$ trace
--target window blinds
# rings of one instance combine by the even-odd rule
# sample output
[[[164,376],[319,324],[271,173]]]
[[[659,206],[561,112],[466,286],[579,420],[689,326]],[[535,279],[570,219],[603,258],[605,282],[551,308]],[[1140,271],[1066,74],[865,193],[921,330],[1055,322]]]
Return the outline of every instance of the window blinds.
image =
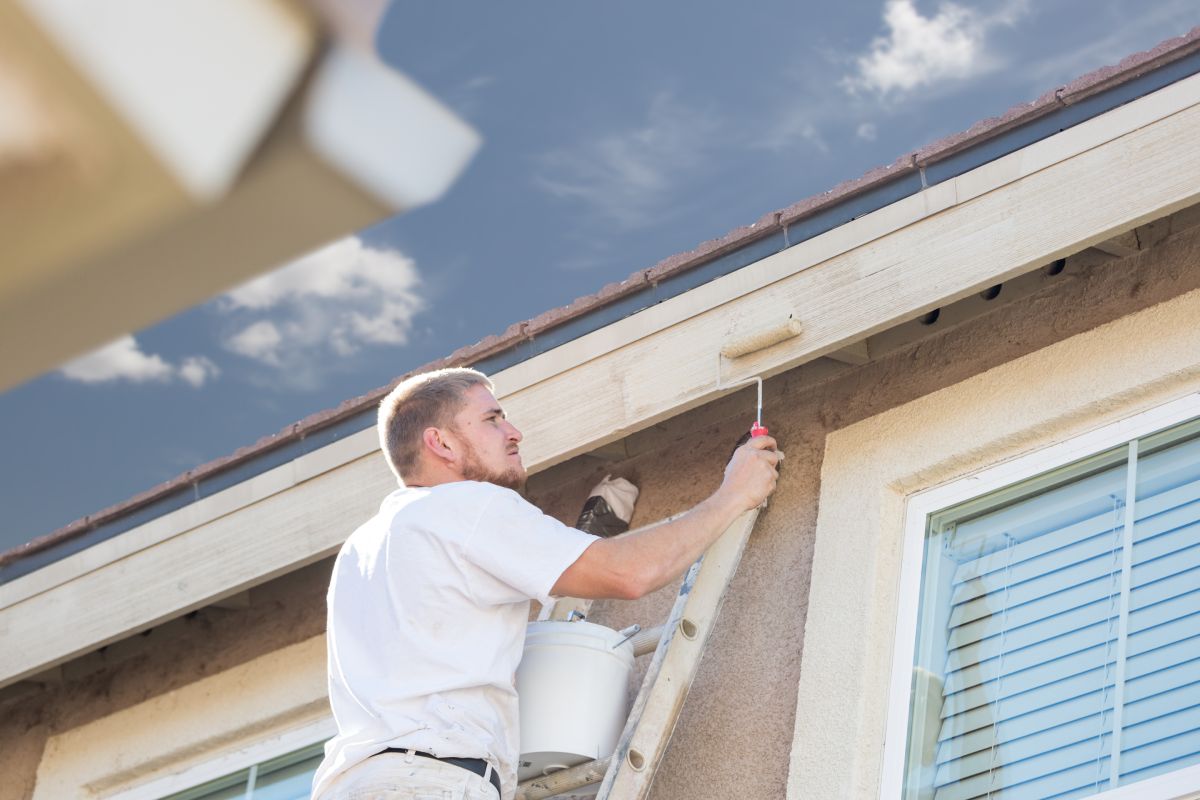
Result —
[[[906,797],[939,800],[1082,797],[1200,762],[1200,441],[1193,440],[1018,500],[970,520],[944,525],[928,540],[917,663],[928,697],[914,697]],[[1127,489],[1129,469],[1136,478],[1136,500]],[[917,713],[922,702],[939,710],[936,715]],[[1131,500],[1133,523],[1126,525]]]

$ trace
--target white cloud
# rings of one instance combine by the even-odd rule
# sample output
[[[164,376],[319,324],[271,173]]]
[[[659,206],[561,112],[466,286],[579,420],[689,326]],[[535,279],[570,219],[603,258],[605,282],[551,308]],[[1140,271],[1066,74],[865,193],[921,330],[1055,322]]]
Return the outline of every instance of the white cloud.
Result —
[[[206,357],[202,356],[193,356],[184,359],[178,370],[179,377],[195,388],[199,388],[210,379],[217,377],[221,373],[215,363]]]
[[[856,136],[865,141],[872,142],[876,140],[878,135],[877,125],[871,123],[862,123],[856,127]]]
[[[265,309],[289,302],[296,302],[309,298],[318,298],[334,300],[367,299],[377,296],[415,298],[410,292],[419,280],[412,260],[395,251],[369,248],[358,237],[348,237],[302,257],[292,263],[238,287],[225,296],[229,305],[234,308]]]
[[[813,120],[817,115],[812,110],[798,107],[789,107],[785,113],[780,116],[778,120],[766,126],[766,133],[753,144],[774,151],[782,151],[799,142],[805,143],[824,155],[830,154],[830,147],[821,135]]]
[[[407,342],[413,318],[424,306],[417,290],[421,279],[413,261],[399,251],[371,248],[356,237],[349,237],[309,254],[284,267],[245,284],[225,294],[217,304],[222,311],[239,319],[239,328],[223,342],[229,351],[283,370],[294,385],[313,385],[329,353],[345,357],[368,345],[402,345]]]
[[[535,182],[555,197],[577,200],[591,207],[593,211],[627,229],[634,229],[655,223],[682,179],[702,165],[704,155],[711,147],[719,126],[715,116],[683,105],[668,93],[663,92],[651,99],[644,124],[586,139],[572,146],[555,149],[542,156]]]
[[[1028,0],[1007,0],[991,13],[986,14],[948,2],[941,4],[934,16],[924,17],[911,0],[887,0],[882,16],[889,33],[873,40],[867,53],[856,59],[857,72],[843,79],[841,86],[852,93],[863,90],[882,95],[913,90],[919,87],[952,80],[961,80],[995,68],[999,63],[986,52],[985,41],[988,31],[997,26],[1012,26],[1027,12]]]
[[[103,383],[123,380],[135,383],[157,382],[166,383],[179,379],[197,388],[220,373],[217,367],[209,358],[201,356],[188,357],[177,367],[158,355],[144,353],[133,335],[126,335],[93,352],[72,361],[60,368],[60,374],[71,380],[89,384]]]
[[[264,319],[251,324],[227,339],[226,345],[232,352],[273,365],[279,366],[278,350],[284,339],[275,324]]]

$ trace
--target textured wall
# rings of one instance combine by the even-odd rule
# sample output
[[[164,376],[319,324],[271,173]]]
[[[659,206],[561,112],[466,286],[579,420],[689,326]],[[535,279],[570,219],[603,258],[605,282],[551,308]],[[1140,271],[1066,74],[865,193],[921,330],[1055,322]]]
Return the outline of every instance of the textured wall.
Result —
[[[0,800],[26,800],[32,796],[35,777],[48,737],[73,729],[284,647],[313,637],[324,631],[324,596],[332,563],[326,560],[251,591],[251,605],[243,609],[207,608],[63,665],[61,682],[10,687],[0,697],[0,770],[5,777],[0,783]]]
[[[764,419],[788,454],[776,496],[758,524],[730,592],[654,790],[654,798],[781,798],[786,793],[811,574],[822,455],[827,434],[1102,324],[1200,286],[1200,238],[1184,232],[1139,256],[1064,273],[1036,294],[949,329],[929,328],[929,337],[856,368],[801,367],[767,381]],[[206,609],[65,665],[62,682],[10,688],[0,695],[0,798],[29,798],[45,739],[322,632],[329,562],[323,562],[252,590],[247,609]],[[628,437],[625,458],[614,462],[583,456],[533,478],[530,497],[556,516],[572,522],[592,483],[607,471],[631,477],[643,488],[634,525],[648,523],[689,507],[715,489],[732,444],[749,425],[753,411],[753,390],[745,390]],[[590,618],[617,628],[633,622],[654,625],[666,615],[675,591],[669,588],[635,603],[598,602]]]
[[[85,794],[79,787],[101,796],[157,776],[199,766],[209,773],[191,784],[219,778],[244,766],[212,766],[212,750],[231,752],[253,748],[280,731],[301,729],[305,734],[298,747],[332,734],[334,727],[329,719],[325,662],[326,638],[321,635],[275,650],[208,677],[202,678],[49,738],[38,771],[33,800],[53,800]],[[179,790],[179,786],[154,793],[160,796]]]

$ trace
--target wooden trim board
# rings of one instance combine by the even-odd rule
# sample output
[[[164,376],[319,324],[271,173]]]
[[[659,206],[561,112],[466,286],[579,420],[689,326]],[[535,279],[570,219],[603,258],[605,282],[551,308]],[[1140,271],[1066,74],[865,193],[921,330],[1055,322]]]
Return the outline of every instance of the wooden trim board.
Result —
[[[769,376],[847,347],[881,330],[1197,202],[1200,197],[1200,149],[1193,147],[1200,125],[1200,76],[1193,76],[1112,111],[557,348],[492,376],[511,418],[527,434],[523,450],[531,471],[541,470],[718,397],[717,372],[725,383],[754,374]],[[326,556],[395,484],[372,444],[374,431],[364,431],[45,568],[0,588],[0,685],[8,684],[63,661]],[[801,335],[733,361],[716,357],[726,334],[744,320],[795,312],[803,327]]]

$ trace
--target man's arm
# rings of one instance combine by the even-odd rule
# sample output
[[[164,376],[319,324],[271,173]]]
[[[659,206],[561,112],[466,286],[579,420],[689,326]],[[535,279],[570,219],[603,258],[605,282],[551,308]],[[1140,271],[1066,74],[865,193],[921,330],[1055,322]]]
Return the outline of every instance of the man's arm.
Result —
[[[784,458],[772,437],[762,436],[751,439],[737,450],[726,468],[721,486],[714,494],[675,520],[634,534],[593,542],[559,578],[552,590],[552,595],[596,599],[605,598],[636,599],[666,585],[679,576],[744,512],[760,505],[775,489],[778,463]]]

